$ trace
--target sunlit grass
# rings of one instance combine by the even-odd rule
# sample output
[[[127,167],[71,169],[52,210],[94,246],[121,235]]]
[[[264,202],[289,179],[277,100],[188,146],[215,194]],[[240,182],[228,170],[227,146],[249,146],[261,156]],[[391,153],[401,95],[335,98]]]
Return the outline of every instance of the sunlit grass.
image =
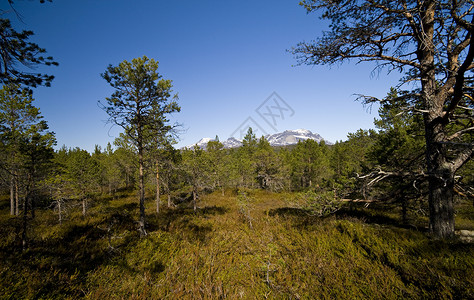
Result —
[[[82,216],[79,208],[70,212],[61,226],[52,211],[39,211],[30,229],[31,247],[25,253],[17,248],[20,219],[10,217],[7,204],[1,210],[0,271],[0,299],[62,298],[119,299],[207,299],[211,298],[248,299],[260,298],[295,299],[356,299],[360,298],[381,299],[405,298],[424,299],[457,298],[468,299],[474,297],[474,245],[459,241],[443,242],[431,239],[424,231],[398,225],[396,213],[357,206],[327,218],[312,217],[301,210],[287,207],[291,194],[248,191],[252,226],[239,210],[238,191],[227,190],[224,197],[218,192],[200,197],[198,211],[194,212],[191,204],[183,203],[173,210],[163,205],[160,214],[156,216],[154,199],[147,200],[148,235],[141,239],[137,231],[138,207],[135,193],[124,193],[114,199],[98,199],[92,204],[86,216]],[[457,221],[464,228],[473,228],[472,208],[463,206]]]

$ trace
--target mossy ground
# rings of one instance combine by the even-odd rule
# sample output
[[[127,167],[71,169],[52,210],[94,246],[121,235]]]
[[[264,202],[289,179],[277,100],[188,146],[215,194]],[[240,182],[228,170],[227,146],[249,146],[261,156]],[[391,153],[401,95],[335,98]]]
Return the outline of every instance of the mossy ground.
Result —
[[[74,209],[62,225],[58,224],[57,217],[50,211],[39,211],[29,230],[30,248],[23,252],[18,245],[21,219],[9,216],[8,199],[2,200],[0,216],[0,299],[75,299],[83,297],[93,299],[260,299],[264,298],[289,299],[396,299],[400,298],[421,299],[474,299],[474,244],[455,240],[447,242],[433,240],[420,226],[399,226],[397,213],[377,208],[349,207],[330,217],[320,218],[309,216],[303,210],[287,207],[291,194],[268,193],[263,191],[249,191],[250,208],[245,215],[240,211],[237,192],[227,191],[224,197],[218,192],[201,197],[197,213],[184,203],[175,209],[163,208],[159,216],[154,213],[154,202],[150,199],[147,203],[148,235],[141,239],[136,229],[138,207],[135,194],[125,192],[114,199],[97,200],[85,218]],[[472,205],[462,205],[456,222],[464,229],[472,229],[474,225]]]

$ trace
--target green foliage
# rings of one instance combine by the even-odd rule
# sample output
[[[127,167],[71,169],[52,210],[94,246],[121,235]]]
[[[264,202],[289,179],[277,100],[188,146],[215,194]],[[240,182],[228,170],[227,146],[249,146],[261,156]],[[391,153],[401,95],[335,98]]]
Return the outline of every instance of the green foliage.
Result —
[[[107,106],[100,104],[110,117],[109,121],[124,128],[127,134],[137,147],[145,146],[157,135],[163,136],[170,129],[167,125],[168,120],[166,116],[171,113],[181,111],[176,102],[177,95],[172,96],[172,81],[164,79],[158,72],[158,62],[143,55],[143,57],[134,59],[130,62],[125,60],[115,67],[110,65],[102,76],[115,90],[111,97],[106,97]],[[139,145],[135,143],[143,143],[143,145]]]
[[[136,204],[132,193],[125,193],[115,200],[99,199],[86,220],[77,212],[72,212],[68,221],[59,226],[49,210],[40,210],[31,233],[31,248],[22,254],[15,251],[16,229],[20,224],[4,209],[0,210],[0,286],[3,298],[40,299],[65,298],[71,299],[176,298],[318,298],[385,298],[435,299],[444,298],[471,299],[474,295],[474,282],[471,275],[474,265],[474,245],[459,241],[445,242],[433,240],[420,231],[404,228],[395,223],[390,223],[388,216],[393,212],[361,207],[342,207],[335,217],[321,218],[309,215],[304,211],[286,206],[287,200],[297,196],[258,190],[246,190],[245,194],[251,206],[252,230],[242,218],[239,194],[222,196],[219,192],[206,195],[201,198],[202,207],[195,214],[191,208],[163,209],[161,216],[149,219],[150,227],[149,234],[141,239],[135,230]],[[468,214],[472,214],[472,205],[466,207]],[[153,211],[151,200],[146,210]]]
[[[252,217],[252,211],[254,204],[255,200],[254,198],[249,196],[247,192],[243,191],[238,191],[237,203],[239,210],[239,212],[244,220],[244,221],[248,223],[248,224],[251,229],[253,228],[252,223],[253,218]]]
[[[360,129],[355,133],[348,134],[348,140],[344,142],[337,142],[333,147],[332,145],[330,162],[331,166],[334,171],[334,175],[332,183],[334,188],[341,192],[341,196],[353,195],[355,191],[359,190],[356,179],[358,174],[365,172],[371,168],[367,155],[375,141],[376,137],[375,131],[371,130],[364,130]],[[352,196],[358,196],[357,192]]]
[[[357,62],[377,62],[376,68],[405,73],[395,94],[393,89],[390,96],[383,100],[369,96],[359,96],[365,104],[391,102],[392,106],[414,119],[416,114],[422,114],[425,162],[424,172],[428,177],[428,198],[430,210],[430,230],[440,238],[449,238],[454,236],[454,213],[453,205],[456,182],[456,174],[474,155],[472,135],[474,127],[471,66],[474,60],[474,45],[471,41],[471,30],[474,25],[472,15],[474,4],[466,1],[382,1],[341,1],[305,0],[300,3],[308,12],[319,11],[322,18],[329,22],[329,30],[323,32],[321,37],[308,43],[304,42],[298,44],[292,51],[300,62],[308,65],[333,64],[353,60]],[[395,126],[387,133],[395,135],[388,138],[395,144],[399,138],[405,144],[405,133]],[[389,152],[393,152],[391,158],[395,160],[400,153],[389,148]]]
[[[335,213],[341,208],[342,204],[341,200],[336,198],[335,193],[331,191],[321,192],[308,191],[306,192],[301,192],[296,194],[293,200],[289,203],[291,207],[293,207],[301,209],[310,215],[321,217],[325,217]]]
[[[25,71],[33,66],[44,65],[48,66],[53,65],[59,65],[54,61],[52,57],[44,57],[46,50],[34,43],[29,41],[30,37],[33,35],[33,31],[26,31],[18,32],[12,28],[10,20],[1,18],[0,21],[0,50],[2,54],[0,57],[0,80],[3,85],[16,84],[31,87],[36,87],[40,85],[50,86],[51,82],[54,78],[54,76],[38,73],[33,73]]]
[[[242,140],[243,147],[246,151],[251,152],[256,148],[258,142],[252,128],[250,127],[249,127],[245,136],[244,137],[243,142]]]
[[[280,171],[281,169],[281,164],[278,158],[278,155],[275,151],[270,145],[268,141],[262,136],[259,140],[253,158],[255,160],[255,164],[256,180],[258,181],[260,188],[269,189],[273,191],[280,190],[283,188],[283,184]]]
[[[299,142],[292,151],[292,158],[291,165],[293,181],[293,186],[303,188],[310,188],[314,186],[319,186],[323,185],[325,181],[329,180],[333,176],[333,171],[330,166],[329,148],[323,142],[320,144],[313,140],[308,140],[303,142]]]
[[[419,204],[424,202],[424,196],[427,192],[427,178],[422,174],[426,164],[425,157],[425,141],[423,137],[423,123],[420,115],[407,114],[405,110],[405,101],[400,99],[393,88],[379,108],[380,119],[375,119],[375,124],[380,130],[367,156],[374,167],[364,176],[365,194],[366,198],[370,196],[403,207],[402,218],[406,223],[409,209],[414,212],[419,209]]]
[[[24,215],[26,215],[27,204],[32,206],[33,210],[35,205],[40,199],[40,181],[44,178],[49,167],[53,152],[52,147],[55,143],[54,133],[48,131],[48,126],[46,122],[40,114],[39,109],[32,104],[34,100],[31,91],[21,88],[19,84],[11,84],[3,86],[0,92],[0,147],[3,153],[2,160],[0,166],[5,172],[5,181],[7,181],[10,188],[10,199],[11,214],[19,215],[19,198],[23,198],[23,203]]]
[[[145,210],[144,206],[145,194],[145,150],[158,146],[172,128],[168,124],[167,115],[181,110],[176,101],[177,94],[170,101],[172,90],[172,81],[163,79],[158,72],[158,61],[144,57],[132,59],[131,63],[125,60],[115,67],[110,65],[102,76],[114,89],[113,95],[106,98],[107,105],[100,104],[102,108],[109,116],[109,122],[118,125],[124,129],[127,136],[127,140],[137,149],[138,158],[139,210],[140,210],[139,229],[142,235],[146,235],[145,225]]]

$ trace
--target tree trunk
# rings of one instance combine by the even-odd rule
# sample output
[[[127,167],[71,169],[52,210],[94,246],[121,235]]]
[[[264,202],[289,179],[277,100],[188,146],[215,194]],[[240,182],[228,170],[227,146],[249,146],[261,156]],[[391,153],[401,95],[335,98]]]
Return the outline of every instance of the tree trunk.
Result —
[[[442,121],[443,107],[441,102],[434,96],[435,84],[434,81],[431,85],[431,95],[428,91],[425,95],[425,102],[430,113],[424,115],[427,173],[429,177],[429,197],[428,195],[430,217],[429,218],[429,230],[435,237],[443,239],[454,237],[454,209],[453,205],[454,187],[454,175],[455,171],[448,162],[448,151],[444,142],[446,138],[445,127]]]
[[[35,196],[31,197],[30,201],[29,201],[31,209],[31,218],[34,219],[35,219],[35,214],[36,210],[35,205],[35,197],[33,197]]]
[[[14,183],[14,179],[13,174],[10,181],[10,215],[15,215],[15,196]]]
[[[443,143],[445,137],[444,130],[444,126],[437,120],[440,118],[435,118],[431,116],[425,116],[426,159],[429,178],[429,194],[428,198],[430,215],[429,220],[429,226],[430,232],[434,234],[437,238],[445,239],[454,237],[455,224],[454,221],[454,209],[453,205],[454,193],[454,176],[455,171],[447,161],[448,155],[446,147]]]
[[[454,233],[455,225],[454,221],[453,192],[454,180],[447,181],[445,186],[436,181],[440,180],[433,179],[435,180],[430,180],[429,209],[430,207],[430,231],[434,233],[436,237],[443,238],[450,238],[454,237]]]
[[[453,206],[454,184],[454,174],[455,170],[452,170],[447,162],[448,155],[446,147],[443,143],[446,139],[443,108],[445,99],[437,94],[437,86],[436,73],[434,59],[435,55],[434,36],[434,28],[435,12],[437,1],[428,1],[423,4],[424,8],[421,16],[422,24],[423,34],[420,38],[417,51],[417,55],[421,66],[420,72],[421,86],[421,95],[423,102],[424,108],[427,112],[424,113],[425,136],[426,146],[426,161],[429,180],[429,195],[428,199],[429,203],[430,215],[429,230],[438,238],[450,238],[454,236],[454,210]]]
[[[166,175],[166,182],[167,200],[168,200],[167,203],[168,208],[171,208],[172,206],[171,195],[170,186],[170,182],[169,175],[170,177],[169,173],[167,177]]]
[[[18,180],[16,177],[15,182],[15,215],[19,216],[19,193]]]
[[[86,215],[87,199],[84,197],[82,201],[82,215],[84,216]]]
[[[28,203],[28,196],[25,196],[24,200],[23,215],[22,237],[22,249],[25,250],[26,250],[27,246],[27,221]]]
[[[58,200],[57,200],[59,220],[59,223],[61,226],[62,222],[62,201],[64,200],[60,199]]]
[[[193,204],[194,212],[196,212],[197,208],[197,188],[194,184],[193,187]]]
[[[156,211],[158,215],[160,208],[160,185],[159,170],[159,166],[157,161],[156,164]]]
[[[145,201],[144,178],[144,166],[143,151],[143,147],[140,141],[139,140],[138,147],[139,170],[139,227],[140,235],[142,236],[146,236],[147,234],[145,227]]]
[[[24,200],[23,205],[23,217],[22,236],[22,249],[25,250],[26,250],[28,246],[27,235],[27,228],[28,216],[27,218],[28,210],[30,193],[29,190],[29,183],[26,188]]]
[[[445,156],[443,152],[441,144],[439,147],[433,147],[437,151],[429,151],[431,159],[428,161],[429,187],[429,208],[430,214],[429,221],[429,230],[438,238],[446,239],[454,237],[455,226],[454,215],[454,208],[453,204],[454,196],[454,174],[445,161]]]

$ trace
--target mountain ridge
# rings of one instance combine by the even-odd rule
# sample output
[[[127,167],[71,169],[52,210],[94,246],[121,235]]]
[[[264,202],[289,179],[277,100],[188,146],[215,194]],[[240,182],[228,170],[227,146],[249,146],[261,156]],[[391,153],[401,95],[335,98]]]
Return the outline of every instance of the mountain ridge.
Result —
[[[272,147],[276,147],[287,146],[296,144],[300,141],[304,141],[310,139],[314,140],[319,143],[323,141],[327,144],[333,144],[326,140],[320,135],[309,130],[305,129],[296,129],[294,130],[287,130],[273,134],[269,134],[264,136],[268,141]],[[221,142],[226,149],[235,148],[242,146],[242,141],[235,138],[235,137],[231,137],[226,140]],[[190,149],[196,146],[200,147],[202,149],[206,149],[208,141],[215,141],[215,139],[209,138],[203,138],[194,144],[187,146],[183,147],[183,149],[186,148]]]

